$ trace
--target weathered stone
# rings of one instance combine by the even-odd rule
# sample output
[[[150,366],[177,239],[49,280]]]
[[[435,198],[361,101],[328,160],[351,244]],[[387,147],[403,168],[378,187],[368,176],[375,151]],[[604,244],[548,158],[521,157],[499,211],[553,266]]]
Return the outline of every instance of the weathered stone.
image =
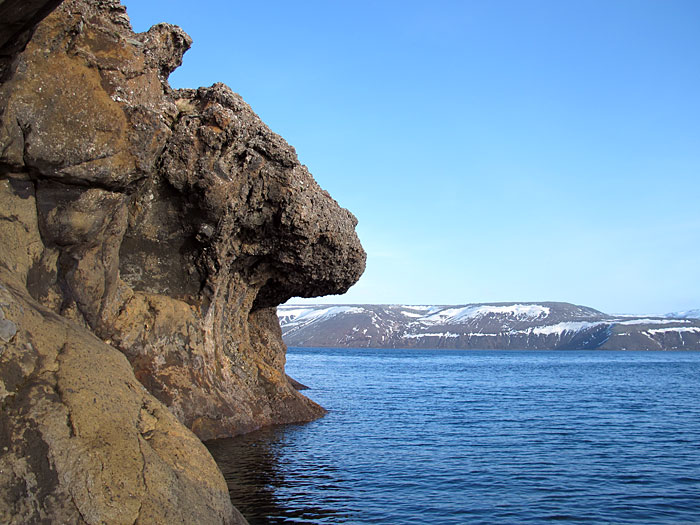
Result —
[[[182,31],[171,26],[174,35],[150,38],[148,47],[141,43],[131,31],[123,8],[117,1],[83,2],[65,1],[58,10],[39,25],[29,45],[18,61],[16,73],[0,88],[0,105],[6,112],[0,132],[0,142],[3,146],[0,161],[44,178],[53,178],[65,183],[122,190],[148,175],[170,132],[168,122],[175,110],[173,103],[163,95],[164,87],[159,75],[179,60],[191,41]],[[156,52],[159,43],[177,55],[167,61]]]
[[[317,185],[306,169],[298,163],[294,149],[269,130],[238,95],[220,83],[210,88],[174,92],[181,112],[163,154],[160,176],[143,185],[134,198],[120,256],[121,277],[137,291],[121,310],[117,323],[104,334],[131,359],[137,373],[156,396],[174,409],[181,419],[205,440],[242,432],[266,424],[306,420],[322,415],[322,410],[297,393],[284,374],[284,347],[273,307],[295,295],[303,296],[343,292],[358,279],[364,267],[364,254],[353,231],[357,221]]]
[[[0,91],[0,303],[5,318],[0,329],[0,446],[8,447],[0,458],[0,522],[217,523],[242,522],[225,498],[225,483],[194,434],[203,439],[229,436],[270,424],[310,420],[323,414],[323,409],[297,392],[284,372],[285,349],[274,307],[290,297],[342,293],[358,279],[364,268],[365,255],[354,231],[357,220],[320,189],[288,143],[267,128],[240,97],[222,84],[196,90],[172,90],[166,80],[192,42],[180,28],[162,23],[139,35],[132,32],[124,7],[115,0],[67,0],[38,26],[23,52],[24,43],[1,44],[12,51]]]
[[[128,362],[121,353],[65,319],[39,306],[21,291],[9,286],[4,288],[11,298],[4,311],[19,329],[12,342],[0,356],[0,488],[0,522],[11,524],[47,522],[60,523],[236,523],[225,483],[212,459],[200,441],[138,383]]]
[[[33,301],[24,287],[43,264],[35,193],[15,178],[0,181],[0,235],[5,247],[0,256],[0,368],[0,523],[30,523],[49,521],[56,523],[130,523],[138,519],[144,523],[245,523],[231,507],[224,481],[202,443],[138,382],[125,356],[75,324]],[[57,272],[46,272],[41,289],[61,294],[54,289]],[[47,292],[40,298],[60,309]]]
[[[11,321],[3,318],[0,322],[0,340],[5,342],[9,342],[13,338],[17,331],[16,325]]]
[[[11,76],[13,63],[18,53],[23,50],[30,38],[37,24],[49,14],[63,0],[0,0],[0,83],[5,81]]]

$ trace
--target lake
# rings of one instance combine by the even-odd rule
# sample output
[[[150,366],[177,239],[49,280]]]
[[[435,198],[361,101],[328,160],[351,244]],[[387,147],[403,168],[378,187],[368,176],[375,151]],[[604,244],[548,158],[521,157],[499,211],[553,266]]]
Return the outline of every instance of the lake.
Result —
[[[562,521],[573,523],[661,523],[700,522],[700,352],[502,351],[327,349],[289,348],[287,373],[312,388],[304,393],[328,409],[329,415],[313,423],[270,428],[237,438],[207,443],[226,477],[234,504],[254,524],[299,523],[437,524],[541,522]]]

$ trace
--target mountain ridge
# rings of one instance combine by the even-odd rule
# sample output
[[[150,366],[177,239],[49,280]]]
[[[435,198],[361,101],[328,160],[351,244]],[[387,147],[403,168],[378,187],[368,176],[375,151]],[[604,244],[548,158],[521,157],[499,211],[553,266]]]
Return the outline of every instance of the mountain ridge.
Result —
[[[664,316],[666,317],[672,318],[693,319],[700,319],[700,309],[693,309],[691,310],[681,311],[669,313]]]
[[[520,349],[543,350],[555,349],[660,350],[700,350],[700,320],[654,315],[641,316],[611,315],[586,306],[562,302],[531,302],[474,303],[459,305],[371,305],[367,304],[283,305],[277,308],[285,342],[290,346],[401,348],[489,349]]]

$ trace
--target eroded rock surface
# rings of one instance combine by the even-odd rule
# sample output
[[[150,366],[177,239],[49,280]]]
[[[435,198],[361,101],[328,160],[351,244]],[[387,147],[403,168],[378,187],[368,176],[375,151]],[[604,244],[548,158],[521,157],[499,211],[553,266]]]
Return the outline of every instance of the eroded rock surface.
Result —
[[[310,420],[323,414],[323,409],[297,392],[284,372],[285,350],[274,306],[291,297],[342,293],[361,276],[366,258],[354,231],[356,219],[319,188],[288,143],[267,128],[239,96],[222,84],[196,90],[171,90],[167,78],[191,43],[189,37],[177,27],[162,23],[139,35],[132,32],[124,7],[114,0],[67,0],[38,25],[24,52],[19,41],[2,44],[8,52],[0,94],[0,287],[0,395],[2,399],[0,508],[8,509],[0,521],[123,522],[218,523],[238,520],[227,501],[222,477],[199,440],[235,435],[268,424]],[[31,35],[29,25],[15,35]]]
[[[0,273],[5,284],[0,285],[0,309],[17,331],[8,341],[0,340],[0,522],[10,524],[43,523],[245,523],[231,506],[226,485],[213,460],[197,437],[187,429],[137,381],[125,356],[95,337],[33,301],[3,269]]]
[[[51,12],[63,0],[0,0],[0,83],[6,80],[12,75],[14,62],[17,56],[24,48],[31,37],[37,24]]]

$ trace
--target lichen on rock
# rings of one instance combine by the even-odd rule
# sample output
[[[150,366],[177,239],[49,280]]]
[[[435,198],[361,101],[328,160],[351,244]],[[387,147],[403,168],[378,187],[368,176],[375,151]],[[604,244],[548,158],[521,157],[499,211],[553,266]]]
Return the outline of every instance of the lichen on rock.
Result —
[[[232,522],[238,519],[222,501],[223,480],[199,440],[230,436],[270,424],[310,420],[323,414],[323,409],[300,394],[284,372],[285,350],[274,307],[292,297],[344,293],[364,270],[365,255],[355,233],[356,219],[317,185],[290,145],[270,130],[238,95],[222,84],[195,90],[172,90],[166,80],[192,41],[180,28],[162,23],[139,35],[132,31],[124,8],[115,0],[67,0],[38,25],[23,52],[21,43],[0,41],[0,51],[5,50],[0,91],[0,281],[3,301],[0,336],[0,397],[3,402],[0,462],[3,480],[0,499],[14,520],[56,519],[66,522],[203,522]],[[22,32],[13,26],[14,34],[28,38],[33,21],[54,2],[32,2]],[[176,520],[170,508],[188,506]]]

